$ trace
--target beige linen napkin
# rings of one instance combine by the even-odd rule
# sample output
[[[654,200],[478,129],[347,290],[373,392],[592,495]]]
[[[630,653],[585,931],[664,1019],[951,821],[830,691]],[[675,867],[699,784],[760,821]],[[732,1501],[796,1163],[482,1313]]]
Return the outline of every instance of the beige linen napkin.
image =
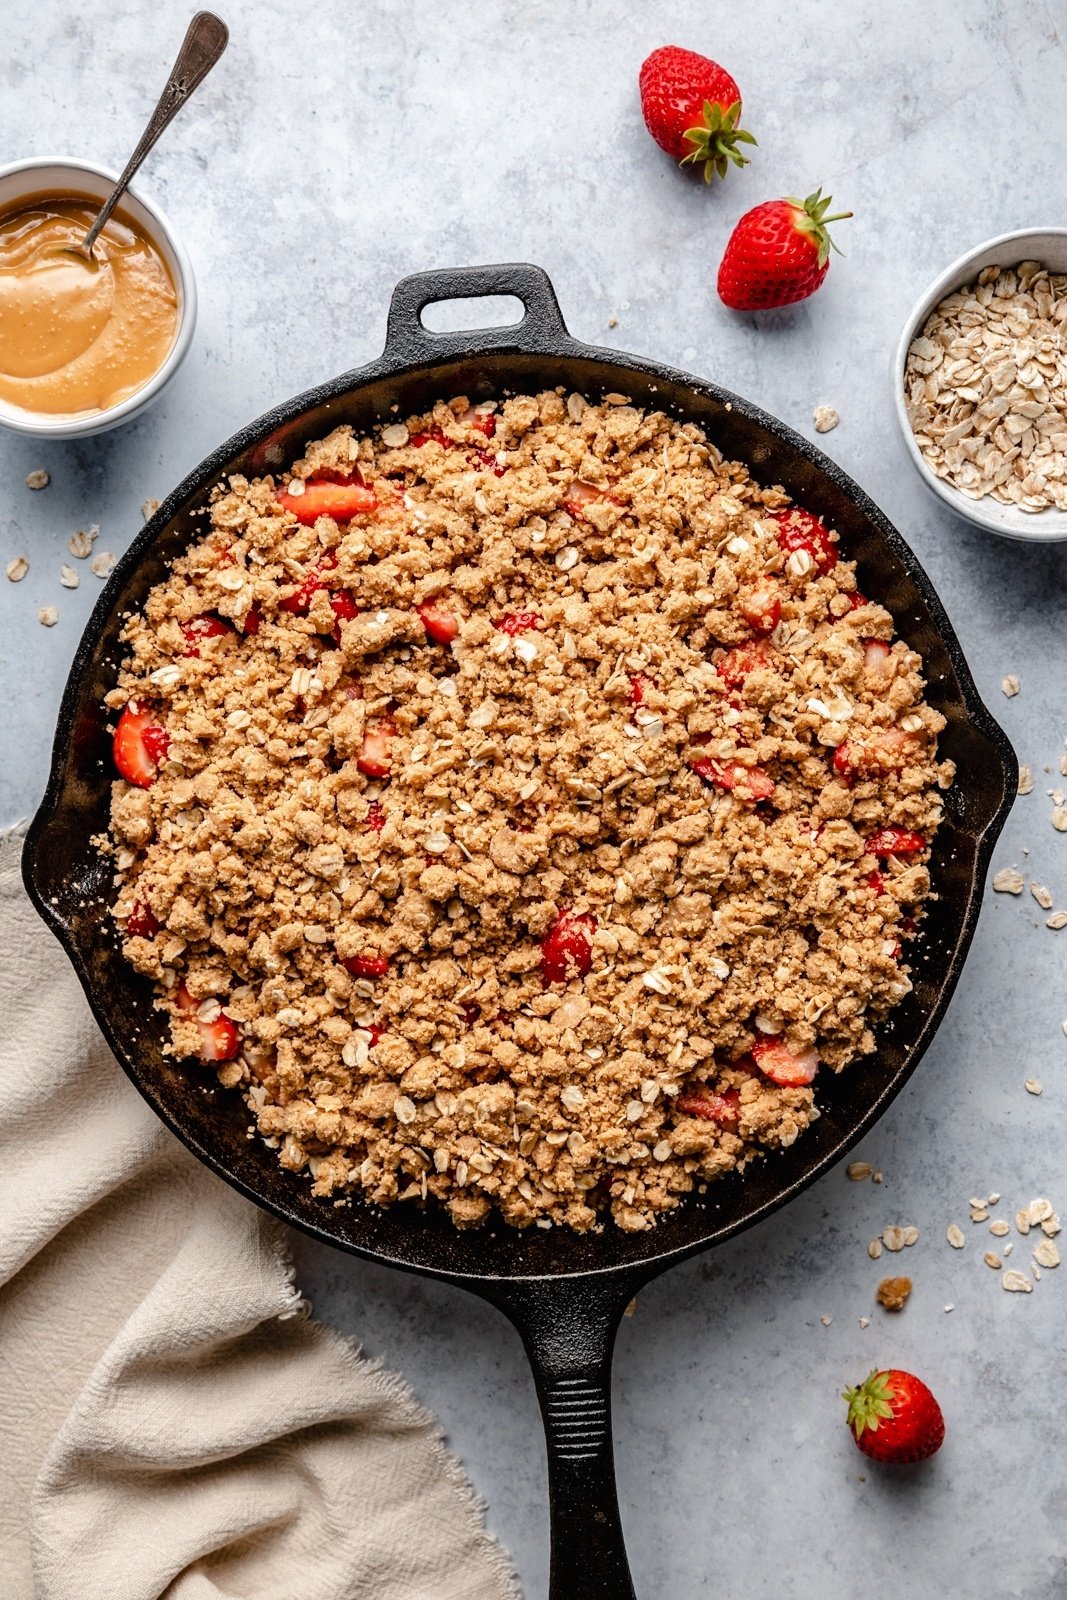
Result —
[[[291,1276],[284,1231],[202,1167],[160,1124],[120,1071],[94,1024],[64,953],[30,907],[18,877],[19,835],[0,835],[0,1570],[4,1600],[401,1600],[517,1600],[518,1588],[459,1467],[401,1380],[362,1358],[350,1343],[310,1321]]]

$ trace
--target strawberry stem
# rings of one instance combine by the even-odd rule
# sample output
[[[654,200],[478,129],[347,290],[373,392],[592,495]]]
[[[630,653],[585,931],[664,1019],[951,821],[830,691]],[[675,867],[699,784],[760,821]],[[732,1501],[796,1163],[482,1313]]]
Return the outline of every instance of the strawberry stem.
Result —
[[[842,1396],[848,1404],[847,1421],[858,1440],[866,1429],[876,1433],[880,1420],[891,1419],[895,1414],[891,1402],[895,1397],[895,1391],[890,1385],[888,1373],[873,1369],[861,1385],[843,1391]]]
[[[741,102],[739,98],[727,107],[707,101],[703,101],[702,122],[686,131],[684,137],[694,147],[682,160],[681,165],[702,162],[705,182],[709,183],[716,174],[721,178],[725,177],[730,162],[739,167],[748,164],[748,158],[736,147],[740,144],[756,145],[757,141],[751,133],[737,125],[741,110]]]
[[[831,195],[822,198],[821,186],[804,200],[794,197],[787,197],[787,203],[794,207],[797,213],[794,224],[798,231],[810,239],[817,249],[817,260],[819,268],[825,264],[832,247],[838,254],[842,253],[829,234],[828,224],[849,218],[854,214],[850,211],[827,215],[832,200]]]

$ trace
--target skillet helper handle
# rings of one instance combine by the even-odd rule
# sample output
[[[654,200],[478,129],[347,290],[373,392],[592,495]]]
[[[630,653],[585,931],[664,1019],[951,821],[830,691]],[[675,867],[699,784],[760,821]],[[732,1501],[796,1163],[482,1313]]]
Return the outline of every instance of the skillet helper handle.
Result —
[[[509,1281],[503,1291],[491,1296],[519,1330],[532,1367],[546,1435],[551,1521],[550,1600],[635,1600],[620,1519],[614,1468],[611,1423],[611,1358],[620,1319],[638,1284],[579,1279]]]
[[[526,262],[461,268],[446,268],[410,276],[400,281],[393,292],[387,322],[385,358],[421,365],[468,353],[474,349],[499,348],[534,352],[555,350],[570,339],[550,279],[542,269]],[[521,300],[525,312],[519,323],[485,329],[435,332],[422,325],[421,314],[428,305],[450,300],[483,298],[506,295]]]

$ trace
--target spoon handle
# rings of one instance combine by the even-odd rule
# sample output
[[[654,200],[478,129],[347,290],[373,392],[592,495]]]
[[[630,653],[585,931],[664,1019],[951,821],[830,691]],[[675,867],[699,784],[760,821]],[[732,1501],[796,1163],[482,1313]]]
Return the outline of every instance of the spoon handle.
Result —
[[[166,85],[130,159],[83,241],[83,247],[90,255],[96,239],[144,159],[174,117],[221,56],[228,42],[229,30],[219,17],[208,11],[199,11],[192,19]]]

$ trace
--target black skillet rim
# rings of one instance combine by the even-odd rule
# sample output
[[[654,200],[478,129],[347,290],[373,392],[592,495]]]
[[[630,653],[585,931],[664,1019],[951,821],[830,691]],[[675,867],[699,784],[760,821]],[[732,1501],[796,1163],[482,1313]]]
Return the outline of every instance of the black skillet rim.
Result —
[[[1013,802],[1018,759],[1005,733],[981,700],[957,637],[931,581],[907,543],[865,491],[815,445],[754,404],[714,383],[642,357],[582,343],[565,330],[548,277],[538,267],[519,265],[441,271],[402,280],[394,294],[385,353],[376,360],[296,395],[240,429],[192,470],[166,498],[118,562],[87,623],[74,656],[60,705],[47,788],[26,834],[22,875],[32,902],[70,958],[95,1017],[120,1065],[158,1116],[195,1156],[248,1199],[320,1242],[397,1267],[473,1286],[495,1280],[538,1282],[558,1278],[648,1277],[749,1227],[787,1203],[829,1169],[877,1121],[914,1072],[934,1036],[961,974],[980,913],[982,888],[994,845]],[[935,1001],[901,1066],[842,1138],[794,1180],[745,1213],[716,1226],[713,1199],[707,1203],[707,1230],[666,1250],[604,1265],[552,1272],[485,1273],[408,1259],[343,1237],[258,1192],[173,1117],[140,1076],[128,1044],[116,1033],[67,926],[36,882],[37,846],[45,827],[61,812],[59,800],[83,674],[131,575],[171,521],[193,498],[206,492],[230,462],[318,406],[331,403],[378,379],[412,377],[459,356],[471,360],[507,353],[584,360],[615,369],[622,387],[631,373],[682,386],[734,411],[771,433],[825,475],[869,522],[898,558],[925,604],[955,675],[969,720],[1000,760],[1004,793],[976,840],[974,869],[953,955],[937,989]],[[507,337],[436,335],[400,322],[432,301],[488,294],[518,294],[537,315],[498,333]]]

